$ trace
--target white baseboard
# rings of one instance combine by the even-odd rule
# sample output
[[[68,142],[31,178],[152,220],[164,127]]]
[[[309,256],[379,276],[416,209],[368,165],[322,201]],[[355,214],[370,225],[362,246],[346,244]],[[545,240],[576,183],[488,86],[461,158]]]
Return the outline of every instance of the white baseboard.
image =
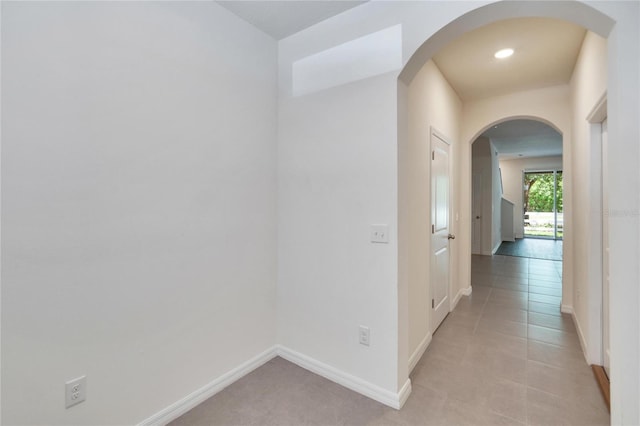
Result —
[[[409,397],[412,389],[410,379],[408,379],[398,393],[394,393],[354,376],[280,345],[276,345],[233,369],[199,389],[179,400],[157,413],[139,423],[138,426],[156,426],[165,425],[176,419],[252,371],[261,366],[275,357],[279,356],[301,367],[381,403],[396,409],[400,409]],[[428,335],[429,341],[431,340],[431,334]]]
[[[565,304],[561,305],[561,312],[564,313],[573,315],[574,313],[573,307],[569,305],[563,305]]]
[[[431,332],[428,332],[424,339],[420,343],[409,359],[409,373],[411,373],[414,368],[423,355],[432,340],[432,336]]]
[[[589,363],[586,341],[579,322],[575,314],[573,307],[568,305],[561,305],[561,312],[563,313],[570,314],[578,334],[579,340],[583,354],[587,363]]]
[[[278,355],[276,346],[274,346],[226,373],[199,389],[167,407],[154,415],[139,423],[138,426],[148,426],[165,425],[169,423],[214,395],[244,376],[264,364]]]
[[[411,392],[411,384],[408,378],[401,390],[397,393],[394,393],[362,379],[323,363],[310,357],[292,350],[281,345],[277,345],[277,355],[301,367],[354,391],[395,409],[400,409],[408,397]]]
[[[472,291],[472,287],[470,285],[469,287],[462,289],[461,288],[451,302],[450,307],[450,311],[453,311],[457,305],[462,296],[467,296],[471,295]]]
[[[400,390],[398,394],[398,399],[399,403],[397,408],[398,410],[402,408],[409,397],[411,393],[412,389],[412,387],[410,379],[408,378],[403,386]]]

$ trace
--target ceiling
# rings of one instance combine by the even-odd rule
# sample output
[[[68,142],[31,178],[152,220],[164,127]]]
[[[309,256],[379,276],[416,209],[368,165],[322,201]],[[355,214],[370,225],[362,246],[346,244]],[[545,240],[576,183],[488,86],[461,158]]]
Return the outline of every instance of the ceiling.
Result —
[[[446,46],[432,58],[463,101],[489,97],[519,91],[569,83],[586,32],[584,28],[565,21],[546,18],[519,18],[497,22],[466,33]],[[504,48],[511,48],[516,51],[511,57],[504,59],[497,59],[493,56],[495,52]]]
[[[367,1],[305,0],[301,1],[295,0],[281,1],[283,0],[241,1],[237,0],[227,1],[218,0],[217,2],[244,20],[248,22],[277,40],[285,38],[291,35],[329,18],[366,2]]]
[[[500,159],[514,159],[526,157],[532,157],[555,156],[562,155],[562,135],[554,129],[548,125],[534,120],[519,119],[505,122],[492,127],[483,133],[482,136],[489,138],[494,145]]]

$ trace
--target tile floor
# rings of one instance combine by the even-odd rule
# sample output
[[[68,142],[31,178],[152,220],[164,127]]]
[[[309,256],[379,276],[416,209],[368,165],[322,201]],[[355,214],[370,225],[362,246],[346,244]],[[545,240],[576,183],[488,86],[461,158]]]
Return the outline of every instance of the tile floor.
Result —
[[[563,240],[557,240],[538,238],[529,238],[516,239],[516,242],[502,242],[495,254],[541,259],[562,261]]]
[[[472,296],[463,298],[434,335],[433,341],[411,375],[413,392],[401,411],[394,410],[344,388],[279,358],[275,358],[176,420],[171,425],[516,425],[609,425],[609,415],[590,368],[585,362],[571,317],[559,313],[561,262],[504,256],[473,256]]]

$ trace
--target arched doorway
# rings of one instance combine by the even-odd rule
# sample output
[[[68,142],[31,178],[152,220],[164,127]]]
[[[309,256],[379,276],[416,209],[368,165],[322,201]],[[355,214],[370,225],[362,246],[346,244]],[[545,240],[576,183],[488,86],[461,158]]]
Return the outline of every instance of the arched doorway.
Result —
[[[423,44],[415,53],[400,74],[398,96],[400,106],[399,133],[400,156],[399,163],[399,187],[403,186],[404,173],[402,169],[407,158],[402,156],[406,149],[410,132],[407,128],[407,122],[401,113],[407,110],[408,101],[407,88],[419,71],[440,48],[462,33],[499,20],[527,16],[545,16],[572,21],[606,38],[614,27],[614,22],[604,14],[583,4],[578,3],[564,4],[527,2],[516,5],[512,3],[497,3],[482,7],[466,14],[450,23]],[[470,238],[470,221],[461,219],[458,232],[465,242],[461,242],[458,255],[461,262],[459,279],[462,288],[469,285],[469,270],[464,268],[470,255],[467,242]],[[469,213],[471,181],[469,176],[459,176],[460,194],[458,199],[460,204],[460,216],[469,218]],[[469,144],[473,139],[472,135],[479,133],[480,127],[470,125],[461,132],[460,140],[462,145]],[[407,223],[408,214],[400,203],[399,208],[400,234],[400,244],[407,241],[407,235],[402,236],[403,222]],[[407,292],[401,286],[409,284],[401,281],[399,295],[400,310],[407,306]],[[563,135],[568,142],[571,134],[571,125],[569,122]],[[635,379],[619,385],[621,389],[627,386],[635,387]],[[468,170],[468,155],[459,167],[462,170]],[[403,267],[402,257],[406,253],[401,246],[399,264]],[[621,358],[630,363],[631,358],[620,353]],[[400,327],[407,326],[401,315]],[[400,359],[400,375],[403,371],[403,360]],[[492,121],[485,119],[481,126],[485,126]],[[407,273],[401,270],[398,275],[408,277]],[[626,269],[621,262],[617,264],[622,271]],[[616,404],[613,403],[614,420],[616,415]],[[632,410],[628,412],[633,419],[636,413]],[[570,262],[574,259],[569,254],[566,261]],[[612,319],[612,327],[616,328],[615,319]],[[400,331],[399,336],[405,336],[406,332]],[[615,63],[610,54],[609,63]],[[638,276],[629,270],[630,276]],[[589,330],[589,334],[601,331]],[[610,86],[609,91],[617,88]],[[398,352],[404,353],[401,347]],[[612,351],[614,345],[612,337]],[[623,303],[622,298],[618,302]],[[570,247],[566,248],[571,252]]]

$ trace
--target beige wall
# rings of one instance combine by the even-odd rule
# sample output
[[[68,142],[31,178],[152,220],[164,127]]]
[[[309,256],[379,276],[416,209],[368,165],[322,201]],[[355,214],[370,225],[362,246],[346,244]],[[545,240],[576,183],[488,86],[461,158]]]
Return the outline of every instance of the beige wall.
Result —
[[[572,299],[569,303],[573,306],[578,330],[589,361],[599,363],[600,331],[599,323],[595,319],[600,317],[599,313],[601,304],[598,283],[601,279],[600,225],[601,221],[600,190],[600,145],[591,140],[591,126],[587,121],[587,117],[604,95],[607,89],[607,40],[588,31],[586,36],[570,83],[573,133],[571,154],[573,163],[572,180],[576,183],[573,187],[573,211],[582,213],[573,215],[573,226],[575,239],[574,254],[575,262],[573,272],[575,285]]]
[[[430,133],[432,128],[443,134],[451,144],[453,191],[457,187],[455,176],[459,146],[459,129],[462,104],[459,98],[442,75],[433,61],[429,61],[416,76],[409,88],[408,97],[409,114],[408,121],[409,134],[407,151],[408,169],[407,195],[408,199],[407,207],[409,252],[408,257],[409,305],[409,348],[410,361],[417,361],[429,340],[431,335],[431,327],[429,315],[431,311],[429,279],[431,206],[430,169]],[[455,268],[451,268],[454,272],[451,278],[452,286],[451,297],[456,297],[460,288]],[[458,230],[454,215],[457,210],[455,193],[452,197],[452,225],[450,231],[455,234]],[[451,245],[452,259],[457,258],[457,247],[454,241]]]

